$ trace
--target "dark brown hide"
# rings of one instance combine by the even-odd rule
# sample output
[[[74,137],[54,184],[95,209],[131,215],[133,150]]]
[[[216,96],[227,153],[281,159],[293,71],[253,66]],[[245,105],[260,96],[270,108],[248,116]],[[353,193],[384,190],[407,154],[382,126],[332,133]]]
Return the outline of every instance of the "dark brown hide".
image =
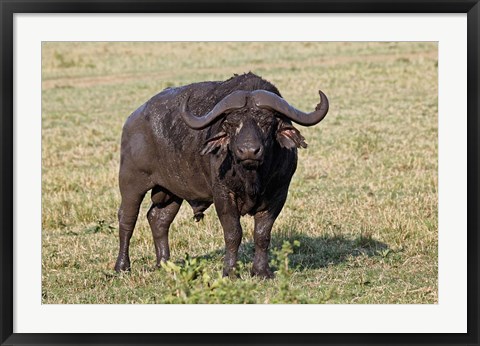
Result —
[[[152,98],[133,113],[124,124],[121,145],[121,159],[119,181],[122,202],[118,213],[120,248],[115,271],[130,270],[129,244],[136,222],[140,205],[146,193],[151,190],[152,205],[147,215],[154,239],[158,264],[169,259],[168,230],[184,199],[192,206],[196,222],[201,219],[205,210],[213,203],[224,231],[226,249],[224,275],[230,275],[234,270],[242,234],[239,217],[248,214],[253,215],[255,222],[254,231],[255,251],[252,274],[271,278],[267,255],[271,229],[286,200],[289,185],[297,164],[297,147],[306,147],[304,139],[290,121],[272,107],[260,108],[248,96],[242,106],[226,110],[222,108],[221,115],[203,129],[192,129],[180,115],[188,99],[188,110],[196,115],[207,114],[225,97],[238,90],[250,91],[265,90],[280,96],[278,90],[270,83],[249,72],[222,82],[203,82],[176,88],[168,88]]]

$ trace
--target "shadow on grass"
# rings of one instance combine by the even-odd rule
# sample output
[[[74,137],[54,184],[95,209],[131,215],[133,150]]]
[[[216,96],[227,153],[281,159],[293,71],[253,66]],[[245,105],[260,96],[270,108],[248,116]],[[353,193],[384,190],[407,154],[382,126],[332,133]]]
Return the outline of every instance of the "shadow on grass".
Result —
[[[272,234],[270,249],[273,250],[281,248],[282,244],[286,241],[292,244],[295,240],[300,242],[300,246],[294,249],[294,253],[289,256],[290,262],[290,266],[299,270],[320,268],[332,265],[337,265],[347,261],[349,258],[357,256],[366,256],[373,257],[388,253],[389,249],[386,244],[378,241],[369,236],[361,236],[351,239],[341,235],[312,237],[301,234],[292,234],[286,235],[281,232],[277,234]],[[243,242],[240,248],[238,260],[245,264],[252,262],[254,251],[254,244],[252,240]],[[224,253],[224,249],[219,249],[199,257],[208,260],[217,259],[223,257]],[[271,250],[269,258],[272,258]]]

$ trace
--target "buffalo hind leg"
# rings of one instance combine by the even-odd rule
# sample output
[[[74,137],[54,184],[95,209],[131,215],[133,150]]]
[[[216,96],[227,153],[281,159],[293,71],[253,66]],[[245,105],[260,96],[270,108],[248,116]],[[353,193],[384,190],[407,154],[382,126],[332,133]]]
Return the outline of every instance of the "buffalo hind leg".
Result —
[[[169,228],[179,210],[183,200],[176,196],[165,192],[159,187],[155,187],[152,191],[152,205],[148,211],[147,216],[151,229],[154,241],[156,253],[156,266],[160,267],[162,261],[164,262],[170,259],[170,252],[168,238]]]
[[[130,271],[129,245],[137,219],[140,206],[146,192],[135,192],[126,190],[121,187],[122,201],[118,212],[119,228],[119,239],[120,241],[119,252],[115,267],[115,272]]]

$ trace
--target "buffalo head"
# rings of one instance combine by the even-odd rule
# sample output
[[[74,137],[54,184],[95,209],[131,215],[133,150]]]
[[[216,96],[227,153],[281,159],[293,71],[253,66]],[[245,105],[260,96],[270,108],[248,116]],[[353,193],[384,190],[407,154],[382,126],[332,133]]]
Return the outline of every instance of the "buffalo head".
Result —
[[[247,169],[256,169],[262,164],[270,145],[276,140],[282,148],[307,147],[304,138],[296,128],[292,126],[290,121],[306,126],[311,126],[320,122],[328,112],[329,105],[328,100],[324,93],[319,90],[320,102],[312,113],[305,113],[295,108],[282,98],[274,93],[265,90],[245,91],[240,90],[233,92],[225,97],[219,102],[206,114],[197,116],[187,111],[188,98],[184,100],[180,108],[180,113],[186,124],[193,129],[202,129],[208,126],[220,118],[223,119],[220,130],[207,139],[201,153],[203,155],[214,152],[230,150],[237,162],[241,164]]]

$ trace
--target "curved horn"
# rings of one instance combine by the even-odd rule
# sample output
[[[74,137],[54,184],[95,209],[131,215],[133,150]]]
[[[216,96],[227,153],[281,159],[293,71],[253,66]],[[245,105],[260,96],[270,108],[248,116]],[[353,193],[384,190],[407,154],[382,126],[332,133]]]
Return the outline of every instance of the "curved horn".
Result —
[[[180,113],[185,122],[190,128],[197,129],[201,129],[207,126],[220,116],[225,112],[229,110],[234,109],[242,108],[246,103],[246,99],[248,92],[244,91],[235,91],[225,97],[219,102],[217,103],[211,111],[206,114],[199,116],[194,115],[187,110],[187,104],[190,96],[183,101],[180,107]]]
[[[320,122],[327,114],[329,107],[329,103],[325,94],[319,90],[320,102],[316,107],[315,111],[309,113],[305,113],[295,108],[282,98],[275,94],[264,90],[256,90],[251,93],[255,101],[256,106],[260,108],[266,108],[274,110],[284,115],[293,121],[304,126],[311,126]]]

